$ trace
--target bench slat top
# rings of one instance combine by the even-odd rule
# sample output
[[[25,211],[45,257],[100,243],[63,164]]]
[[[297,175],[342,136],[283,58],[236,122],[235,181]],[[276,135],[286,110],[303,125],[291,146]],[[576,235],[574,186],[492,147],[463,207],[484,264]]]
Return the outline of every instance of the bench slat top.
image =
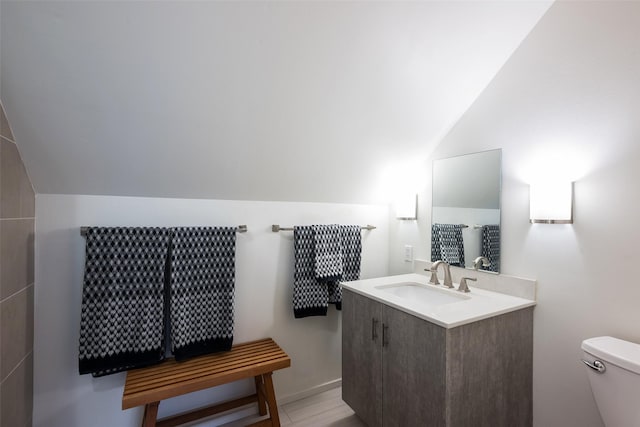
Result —
[[[173,359],[169,359],[157,365],[128,371],[123,393],[122,410],[158,401],[188,393],[267,373],[290,366],[290,357],[270,338],[260,340],[236,345],[229,351],[200,356],[181,362],[177,362]]]

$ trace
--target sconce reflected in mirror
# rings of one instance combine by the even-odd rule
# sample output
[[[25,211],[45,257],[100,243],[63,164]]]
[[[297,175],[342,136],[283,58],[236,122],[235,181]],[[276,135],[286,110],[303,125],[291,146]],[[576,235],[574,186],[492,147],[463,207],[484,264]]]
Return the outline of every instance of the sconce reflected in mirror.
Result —
[[[544,181],[530,184],[530,223],[557,224],[573,224],[572,208],[573,202],[573,182],[560,182]]]

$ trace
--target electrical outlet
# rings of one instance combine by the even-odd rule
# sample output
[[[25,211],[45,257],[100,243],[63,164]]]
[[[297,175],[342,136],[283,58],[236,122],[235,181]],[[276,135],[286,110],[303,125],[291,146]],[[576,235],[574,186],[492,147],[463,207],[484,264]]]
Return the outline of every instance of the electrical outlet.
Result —
[[[405,245],[404,248],[404,260],[405,262],[409,262],[413,261],[413,247],[410,245]]]

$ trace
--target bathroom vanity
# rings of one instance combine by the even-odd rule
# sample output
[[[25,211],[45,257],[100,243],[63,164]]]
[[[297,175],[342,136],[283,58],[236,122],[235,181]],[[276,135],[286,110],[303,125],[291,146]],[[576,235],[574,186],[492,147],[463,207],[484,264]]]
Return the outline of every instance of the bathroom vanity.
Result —
[[[427,277],[418,273],[343,283],[343,298],[342,381],[343,399],[369,427],[392,426],[511,427],[532,426],[532,342],[534,301],[475,288],[468,294],[427,284]]]

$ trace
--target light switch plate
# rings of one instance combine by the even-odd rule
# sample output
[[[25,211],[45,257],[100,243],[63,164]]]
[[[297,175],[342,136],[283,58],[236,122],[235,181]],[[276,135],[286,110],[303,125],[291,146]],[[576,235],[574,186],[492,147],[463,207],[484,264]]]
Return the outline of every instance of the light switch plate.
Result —
[[[409,262],[413,261],[413,246],[409,245],[405,245],[404,248],[404,260],[405,262]]]

